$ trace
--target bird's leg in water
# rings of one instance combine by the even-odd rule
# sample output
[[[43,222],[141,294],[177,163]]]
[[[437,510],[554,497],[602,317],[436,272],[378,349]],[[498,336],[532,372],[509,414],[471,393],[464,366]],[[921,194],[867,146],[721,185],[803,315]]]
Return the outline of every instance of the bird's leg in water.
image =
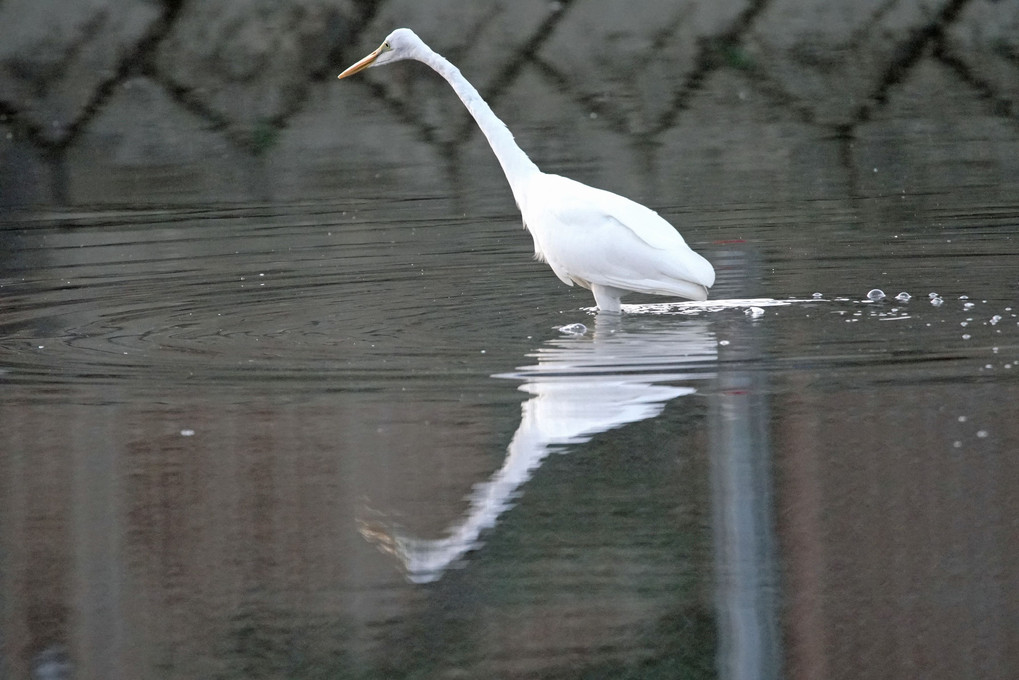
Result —
[[[613,287],[596,284],[592,284],[591,289],[600,312],[604,312],[616,314],[620,313],[620,298],[626,291]]]

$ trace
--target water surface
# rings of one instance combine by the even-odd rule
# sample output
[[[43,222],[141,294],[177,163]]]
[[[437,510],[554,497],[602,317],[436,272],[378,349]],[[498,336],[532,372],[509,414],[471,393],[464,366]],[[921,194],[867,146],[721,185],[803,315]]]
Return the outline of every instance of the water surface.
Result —
[[[620,319],[596,316],[588,291],[566,288],[539,262],[515,214],[452,211],[446,201],[421,198],[185,208],[28,211],[7,216],[0,228],[0,452],[4,666],[15,677],[62,665],[77,677],[846,677],[1006,677],[1017,665],[1019,546],[1016,533],[1019,376],[1019,205],[945,195],[695,208],[657,205],[719,269],[711,303],[672,305],[655,298],[634,299]]]

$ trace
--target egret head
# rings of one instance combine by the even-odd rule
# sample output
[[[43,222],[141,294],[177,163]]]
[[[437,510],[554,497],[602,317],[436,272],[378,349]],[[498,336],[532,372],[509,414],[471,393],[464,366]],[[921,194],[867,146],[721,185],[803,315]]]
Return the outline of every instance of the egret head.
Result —
[[[425,45],[411,29],[401,28],[392,32],[378,48],[342,72],[337,78],[341,79],[353,75],[366,68],[385,64],[401,60],[414,58]]]

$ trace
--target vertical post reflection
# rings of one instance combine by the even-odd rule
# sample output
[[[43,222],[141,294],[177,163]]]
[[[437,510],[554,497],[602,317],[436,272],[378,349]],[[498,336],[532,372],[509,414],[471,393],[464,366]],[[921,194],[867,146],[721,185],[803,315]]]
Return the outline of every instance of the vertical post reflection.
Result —
[[[719,347],[718,391],[712,400],[710,468],[712,495],[712,526],[716,580],[716,602],[719,642],[719,677],[723,680],[769,679],[779,677],[780,667],[777,602],[777,574],[772,503],[771,457],[766,372],[743,369],[749,361],[762,356],[764,342],[759,321],[742,320],[727,339],[730,343]],[[751,278],[757,265],[750,253],[742,250],[725,253],[716,258],[721,270],[740,272]],[[740,282],[731,282],[726,294],[742,294]]]

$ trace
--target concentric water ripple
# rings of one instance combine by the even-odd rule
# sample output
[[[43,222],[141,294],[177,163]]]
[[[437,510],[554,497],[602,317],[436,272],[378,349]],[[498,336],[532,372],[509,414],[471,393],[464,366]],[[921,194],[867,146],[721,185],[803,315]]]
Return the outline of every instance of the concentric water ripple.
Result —
[[[593,323],[588,292],[562,287],[544,265],[532,261],[530,240],[515,215],[449,218],[450,206],[430,200],[156,211],[88,211],[29,215],[8,224],[3,231],[7,262],[0,284],[0,380],[25,383],[213,381],[285,380],[355,389],[410,377],[506,373],[562,326]],[[1016,305],[1000,295],[986,300],[987,283],[1014,276],[1014,253],[1007,248],[1010,227],[990,222],[952,231],[909,235],[910,246],[865,251],[849,247],[848,211],[836,205],[824,213],[836,251],[821,257],[793,247],[774,248],[765,230],[750,232],[730,220],[714,225],[721,243],[707,246],[720,278],[707,303],[678,303],[639,299],[624,307],[627,327],[648,335],[670,331],[685,318],[713,318],[712,332],[723,348],[746,337],[750,325],[784,329],[755,360],[845,367],[917,360],[950,362],[994,346],[1006,355],[1016,343]],[[804,335],[818,337],[813,356],[784,356],[782,347]],[[908,257],[924,246],[961,250],[949,261]],[[890,289],[887,298],[876,303],[865,295],[878,285]],[[748,361],[728,349],[711,361]],[[932,306],[927,294],[935,289],[944,306]],[[840,278],[829,282],[827,270],[837,270]],[[910,299],[896,300],[899,291],[911,293]],[[871,321],[896,322],[880,329]]]
[[[345,370],[354,358],[363,370],[400,370],[400,360],[462,350],[464,337],[482,319],[486,336],[512,327],[511,316],[491,311],[508,303],[503,290],[533,287],[527,239],[517,225],[498,223],[483,231],[462,222],[413,219],[394,225],[339,211],[309,224],[303,212],[227,211],[197,215],[133,214],[72,215],[26,222],[12,236],[16,257],[2,282],[5,308],[2,323],[5,380],[114,379],[142,374],[160,379],[210,377],[260,369],[279,376],[312,376]],[[492,268],[485,260],[493,257],[507,262]]]

